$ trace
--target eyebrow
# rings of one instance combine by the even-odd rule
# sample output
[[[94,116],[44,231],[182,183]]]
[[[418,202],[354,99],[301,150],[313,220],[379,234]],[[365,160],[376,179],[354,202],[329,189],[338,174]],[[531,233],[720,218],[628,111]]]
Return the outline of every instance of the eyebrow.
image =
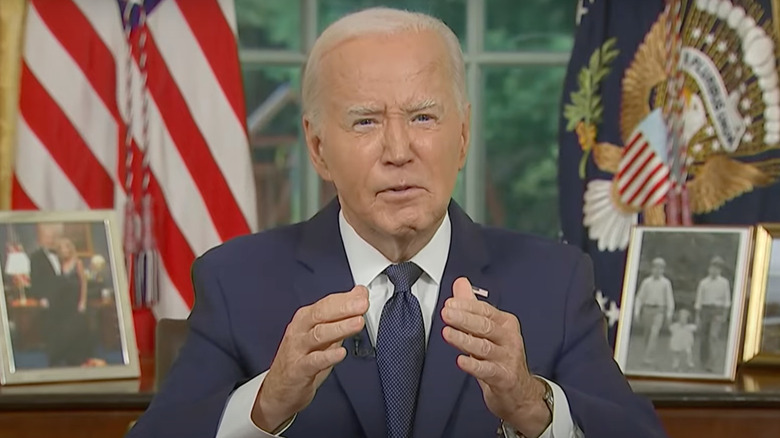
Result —
[[[418,102],[414,102],[409,104],[405,104],[403,107],[404,111],[408,113],[414,113],[429,109],[440,105],[433,99],[428,98]]]
[[[350,116],[362,116],[381,114],[385,109],[381,106],[375,105],[357,104],[359,105],[354,105],[348,108],[347,113]],[[409,114],[418,112],[439,106],[438,102],[429,98],[421,101],[405,104],[404,104],[402,108],[404,112]]]
[[[374,115],[383,112],[383,108],[379,106],[375,105],[371,105],[357,104],[359,105],[354,105],[348,108],[347,114],[351,116],[357,116]]]

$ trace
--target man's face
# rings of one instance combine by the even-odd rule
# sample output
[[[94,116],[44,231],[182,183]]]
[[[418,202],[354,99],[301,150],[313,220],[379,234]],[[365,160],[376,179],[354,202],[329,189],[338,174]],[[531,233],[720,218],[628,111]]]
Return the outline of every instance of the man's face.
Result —
[[[304,125],[311,159],[322,178],[335,184],[345,216],[355,228],[382,235],[400,237],[436,226],[445,214],[458,172],[465,162],[469,135],[468,112],[459,113],[447,61],[444,42],[433,32],[406,32],[389,36],[371,35],[346,40],[326,54],[321,65],[319,107],[321,116],[319,130],[306,119]]]
[[[720,275],[721,274],[721,270],[719,266],[715,265],[711,265],[709,268],[709,273],[710,277],[714,278]]]
[[[38,236],[39,243],[41,247],[54,250],[57,246],[57,240],[61,234],[60,228],[55,224],[39,224],[37,228]]]
[[[653,277],[658,278],[662,275],[663,275],[664,270],[663,266],[656,264],[654,264],[651,271],[653,276]]]

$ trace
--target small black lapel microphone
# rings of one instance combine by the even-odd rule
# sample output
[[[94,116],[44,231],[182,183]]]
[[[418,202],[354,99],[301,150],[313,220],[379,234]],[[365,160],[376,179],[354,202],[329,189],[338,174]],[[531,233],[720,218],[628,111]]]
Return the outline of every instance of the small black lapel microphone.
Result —
[[[361,334],[357,334],[352,337],[353,346],[352,351],[353,356],[360,358],[371,358],[376,357],[375,350],[369,341],[367,346],[364,346],[363,336]]]

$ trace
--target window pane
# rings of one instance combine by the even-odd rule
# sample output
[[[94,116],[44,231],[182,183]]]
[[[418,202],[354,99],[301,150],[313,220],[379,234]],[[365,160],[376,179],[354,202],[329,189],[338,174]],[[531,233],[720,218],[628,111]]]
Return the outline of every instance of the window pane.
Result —
[[[433,0],[422,2],[418,0],[320,0],[318,23],[320,32],[337,19],[348,13],[375,6],[384,6],[426,13],[441,19],[449,26],[463,43],[466,38],[466,0]]]
[[[559,106],[565,67],[529,67],[486,68],[484,74],[484,132],[486,148],[486,221],[491,224],[551,237],[558,236],[557,173],[557,135]]]
[[[300,1],[296,0],[270,1],[246,0],[235,0],[235,4],[240,47],[256,49],[301,50],[301,30],[300,26],[301,16]]]
[[[485,50],[492,51],[533,50],[546,51],[571,51],[573,44],[573,33],[575,25],[576,2],[571,0],[488,0],[486,4],[486,21]]]
[[[294,222],[300,219],[300,163],[299,156],[302,144],[299,126],[300,108],[298,95],[300,71],[300,67],[264,67],[245,65],[243,70],[251,150],[257,195],[259,229],[266,229],[278,225]]]

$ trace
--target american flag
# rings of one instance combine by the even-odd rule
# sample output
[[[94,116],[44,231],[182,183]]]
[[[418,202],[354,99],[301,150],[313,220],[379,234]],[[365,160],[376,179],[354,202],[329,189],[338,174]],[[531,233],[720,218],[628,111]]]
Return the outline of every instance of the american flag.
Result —
[[[145,0],[146,20],[140,19],[141,1],[107,0],[29,0],[25,26],[12,201],[12,209],[69,210],[116,209],[121,219],[128,195],[125,186],[128,167],[133,177],[132,192],[137,197],[142,184],[141,149],[147,150],[149,167],[148,193],[153,201],[154,232],[159,255],[159,301],[154,309],[157,317],[187,317],[194,300],[190,279],[190,266],[196,256],[227,239],[256,230],[256,199],[245,124],[246,119],[237,48],[236,18],[233,0]],[[126,134],[129,121],[132,165],[126,166]],[[126,37],[123,16],[130,18]],[[128,6],[133,14],[123,15]]]
[[[628,143],[623,149],[623,155],[619,165],[616,178],[618,194],[621,202],[637,210],[641,210],[661,203],[665,200],[670,188],[670,172],[665,157],[659,155],[666,146],[665,141],[660,141],[665,129],[659,111],[654,111],[643,120],[632,135]]]

